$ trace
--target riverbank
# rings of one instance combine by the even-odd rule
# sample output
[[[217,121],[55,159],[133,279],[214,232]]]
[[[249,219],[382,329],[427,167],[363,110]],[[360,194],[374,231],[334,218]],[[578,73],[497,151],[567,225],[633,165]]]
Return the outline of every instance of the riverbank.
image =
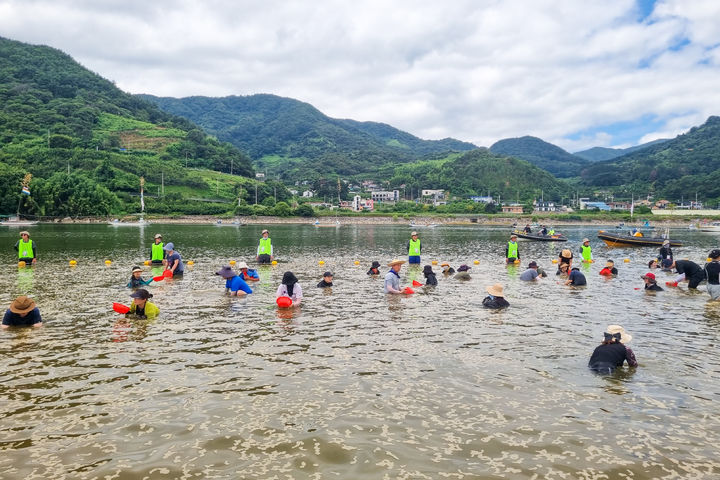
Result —
[[[473,216],[402,216],[395,214],[384,216],[375,215],[369,216],[361,215],[330,217],[297,217],[251,216],[221,217],[209,215],[187,216],[145,216],[144,221],[149,224],[189,224],[230,225],[313,224],[317,223],[321,226],[335,226],[338,221],[340,225],[403,225],[422,227],[444,225],[470,226],[474,225],[497,226],[523,226],[527,224],[544,224],[550,226],[594,225],[603,226],[624,223],[630,226],[642,226],[646,218],[631,222],[623,219],[603,216],[594,219],[590,216],[570,215],[566,218],[545,218],[536,215],[518,216],[479,215]],[[653,217],[648,219],[652,227],[685,228],[698,220],[679,217]],[[85,224],[110,222],[107,218],[94,218],[72,219],[70,217],[46,223],[78,223]],[[139,217],[135,214],[116,218],[119,223],[137,222]]]

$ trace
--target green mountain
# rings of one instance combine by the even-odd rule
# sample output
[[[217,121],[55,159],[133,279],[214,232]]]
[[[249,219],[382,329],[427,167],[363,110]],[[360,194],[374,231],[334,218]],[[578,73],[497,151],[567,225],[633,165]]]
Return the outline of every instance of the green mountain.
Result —
[[[697,191],[704,200],[720,200],[720,117],[712,116],[703,125],[695,127],[674,139],[651,146],[609,161],[595,163],[586,168],[582,174],[582,182],[589,186],[626,186],[635,191],[648,191],[657,195],[675,198],[694,196]]]
[[[138,195],[141,176],[145,179],[147,212],[219,213],[231,210],[243,192],[249,199],[248,191],[255,181],[240,176],[255,176],[249,158],[233,146],[210,137],[186,119],[163,112],[151,103],[121,91],[110,82],[91,72],[60,51],[46,46],[34,46],[0,37],[0,184],[6,186],[0,192],[0,214],[16,213],[20,199],[20,212],[27,214],[54,216],[110,215],[141,210]],[[20,196],[21,184],[27,174],[33,175],[29,185],[31,196]],[[262,190],[260,197],[274,194],[272,186]],[[222,175],[216,172],[231,172],[235,175]]]
[[[490,151],[497,154],[510,156],[522,159],[559,177],[563,178],[579,176],[582,169],[590,163],[586,160],[571,154],[559,147],[532,136],[500,140],[490,147]]]
[[[266,171],[268,175],[288,181],[310,179],[336,174],[347,176],[375,172],[388,163],[406,163],[428,154],[452,151],[466,151],[474,149],[475,145],[451,139],[436,141],[423,140],[385,124],[329,118],[311,105],[297,100],[266,94],[248,96],[165,98],[142,95],[165,111],[188,118],[222,141],[228,141],[253,157],[258,170]]]
[[[668,139],[659,139],[639,145],[623,149],[602,147],[594,147],[583,151],[575,152],[574,155],[582,158],[591,162],[605,161],[626,155],[635,151],[640,150],[659,143],[666,142]]]
[[[494,154],[484,147],[462,154],[457,154],[444,158],[397,166],[394,170],[390,183],[392,187],[399,188],[404,184],[406,189],[446,189],[456,196],[489,195],[507,200],[528,202],[543,195],[546,200],[560,200],[562,196],[566,196],[567,186],[548,172],[518,158]]]

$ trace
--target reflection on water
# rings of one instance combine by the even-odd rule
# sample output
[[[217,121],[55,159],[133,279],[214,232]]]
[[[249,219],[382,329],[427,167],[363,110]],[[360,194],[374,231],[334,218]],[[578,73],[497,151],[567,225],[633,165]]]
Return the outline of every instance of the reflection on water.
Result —
[[[0,398],[4,407],[0,414],[0,477],[12,478],[717,478],[720,423],[718,419],[720,302],[709,302],[703,286],[695,295],[683,287],[649,295],[638,289],[654,249],[608,249],[593,241],[596,263],[581,265],[589,286],[576,289],[559,284],[552,261],[564,246],[576,250],[592,228],[567,228],[571,245],[520,243],[521,266],[504,266],[503,253],[508,229],[448,226],[421,230],[423,265],[433,260],[470,264],[472,279],[464,283],[438,274],[438,287],[417,287],[413,296],[384,296],[382,279],[365,275],[371,261],[403,257],[408,226],[346,226],[326,230],[307,226],[277,226],[270,229],[280,265],[259,267],[260,280],[249,297],[225,297],[223,281],[213,273],[231,260],[251,261],[262,227],[163,226],[131,227],[41,225],[32,232],[43,255],[34,268],[16,269],[11,253],[5,253],[0,300],[7,306],[16,295],[31,293],[41,308],[46,326],[39,330],[15,329],[0,332]],[[154,282],[148,287],[162,313],[152,321],[119,317],[111,308],[113,302],[129,303],[130,268],[146,259],[155,232],[174,242],[183,259],[196,261],[183,278]],[[640,365],[636,370],[622,369],[611,376],[592,375],[585,364],[609,323],[620,323],[634,336],[632,344]],[[285,270],[295,271],[305,295],[301,308],[277,309],[274,293]],[[701,263],[718,241],[712,236],[681,231],[690,246],[675,253]],[[480,306],[487,284],[503,283],[511,308],[489,312]],[[537,282],[521,282],[518,277],[530,260],[537,260],[550,274]],[[402,267],[402,286],[423,280],[422,267]],[[616,261],[619,276],[608,280],[597,275],[607,257]],[[335,273],[333,289],[314,288],[326,269]],[[12,246],[17,232],[0,229],[0,242]],[[160,275],[160,270],[144,267],[144,278]],[[660,285],[672,276],[658,271]],[[76,268],[67,267],[70,258],[79,260]]]

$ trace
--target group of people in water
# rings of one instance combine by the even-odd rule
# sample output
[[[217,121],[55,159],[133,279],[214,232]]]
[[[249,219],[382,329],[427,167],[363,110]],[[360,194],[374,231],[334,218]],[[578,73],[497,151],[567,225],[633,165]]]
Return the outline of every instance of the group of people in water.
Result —
[[[162,235],[156,234],[150,249],[150,259],[146,264],[164,267],[163,275],[147,279],[142,278],[143,270],[140,266],[133,266],[127,286],[132,289],[132,302],[125,312],[128,317],[153,318],[159,314],[159,308],[150,301],[154,296],[145,287],[164,278],[183,276],[185,268],[182,258],[172,242],[164,243]],[[650,291],[662,291],[652,270],[659,269],[669,271],[676,270],[678,276],[673,282],[665,282],[669,286],[677,286],[680,281],[687,281],[689,289],[696,289],[701,282],[706,281],[708,292],[713,300],[720,298],[720,249],[714,249],[709,254],[708,263],[703,267],[689,260],[675,260],[669,241],[664,241],[656,258],[648,263],[649,272],[643,275],[644,289]],[[631,349],[626,345],[632,337],[620,325],[609,325],[602,341],[592,355],[588,366],[599,372],[609,372],[626,362],[630,366],[636,366],[637,362]],[[229,264],[214,273],[225,280],[225,293],[234,296],[252,294],[251,283],[261,280],[257,271],[243,262],[239,262],[234,270]],[[40,312],[34,301],[29,296],[19,296],[11,303],[4,316],[2,328],[14,326],[41,327],[42,323]],[[277,304],[287,307],[300,305],[303,299],[303,290],[293,272],[286,271],[276,291]],[[582,286],[587,284],[587,279],[577,266],[573,266],[574,254],[570,249],[563,249],[558,256],[556,276],[562,277],[564,285]],[[401,294],[414,293],[409,287],[401,288],[400,270],[406,260],[396,259],[388,263],[383,286],[386,294]],[[20,265],[35,265],[37,261],[37,247],[27,231],[22,231],[15,247]],[[485,308],[500,309],[509,307],[502,284],[497,283],[485,287],[487,295],[481,303]],[[275,264],[273,247],[268,230],[263,230],[256,252],[256,261],[260,264]],[[406,246],[409,264],[421,264],[422,245],[417,232],[413,231]],[[446,261],[440,264],[443,276],[461,280],[469,280],[471,267],[463,264],[456,271]],[[534,281],[547,276],[547,272],[532,260],[518,278],[522,281]],[[516,234],[512,234],[505,249],[505,260],[508,265],[521,263]],[[594,262],[589,239],[584,237],[579,248],[581,262]],[[432,265],[425,265],[422,271],[426,287],[439,284]],[[599,274],[611,277],[619,274],[612,260],[608,260]],[[333,272],[326,271],[316,287],[322,288],[333,287]],[[382,273],[380,262],[374,260],[366,274],[379,277]],[[542,234],[552,234],[547,230]]]

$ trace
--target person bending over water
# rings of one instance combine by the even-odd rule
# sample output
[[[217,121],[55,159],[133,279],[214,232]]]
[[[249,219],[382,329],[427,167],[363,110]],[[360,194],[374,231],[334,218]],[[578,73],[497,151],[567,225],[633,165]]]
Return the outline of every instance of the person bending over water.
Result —
[[[224,266],[215,274],[220,276],[226,280],[225,287],[225,293],[234,296],[241,296],[247,294],[252,294],[252,290],[242,277],[236,274],[230,266]]]
[[[631,341],[632,336],[627,333],[622,326],[616,325],[609,325],[606,330],[603,341],[594,351],[589,361],[588,365],[590,369],[598,373],[611,373],[617,368],[622,366],[626,360],[630,367],[637,367],[638,365],[633,351],[625,345]]]
[[[573,267],[565,283],[565,285],[579,286],[583,286],[587,284],[584,274],[580,271],[578,267]]]
[[[370,268],[367,273],[367,275],[379,275],[380,273],[380,263],[377,261],[373,261]]]
[[[276,294],[276,298],[285,296],[290,297],[294,305],[299,305],[302,301],[303,295],[301,286],[298,284],[298,280],[292,272],[288,271],[284,273],[281,284],[278,288]]]
[[[485,288],[489,295],[483,299],[482,303],[485,308],[498,309],[506,308],[510,306],[509,302],[504,298],[503,286],[499,283]]]
[[[431,265],[425,265],[423,270],[423,274],[425,278],[425,285],[431,286],[435,286],[438,284],[437,280],[436,275],[433,271]]]
[[[145,281],[142,277],[142,269],[138,266],[134,266],[132,269],[132,273],[129,281],[126,287],[133,288],[139,288],[143,286],[149,285],[153,281],[153,277]]]
[[[148,299],[154,297],[145,289],[139,288],[129,296],[133,298],[133,302],[130,306],[130,311],[126,313],[126,317],[135,316],[142,318],[155,318],[159,313],[159,308],[154,304],[148,301]]]
[[[664,291],[661,287],[657,285],[656,276],[651,272],[649,272],[641,276],[645,283],[644,290],[651,291]]]

